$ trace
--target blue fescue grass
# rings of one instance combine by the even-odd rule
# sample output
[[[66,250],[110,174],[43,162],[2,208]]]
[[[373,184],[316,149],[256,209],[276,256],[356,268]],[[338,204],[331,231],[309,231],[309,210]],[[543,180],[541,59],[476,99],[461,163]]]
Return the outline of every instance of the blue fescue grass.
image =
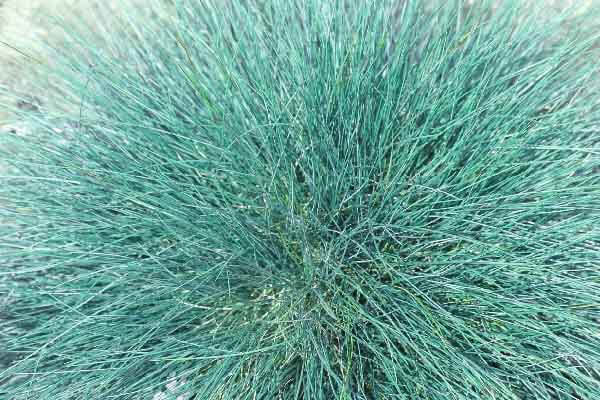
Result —
[[[99,14],[96,29],[71,21],[60,46],[48,49],[50,64],[40,65],[39,106],[15,111],[30,131],[2,135],[0,258],[0,350],[6,363],[0,374],[2,399],[153,399],[160,393],[202,400],[557,399],[600,399],[600,40],[595,9],[543,18],[541,8],[518,1],[467,3],[447,2],[251,0],[226,2],[216,1],[149,2],[145,8],[124,9],[121,16]]]

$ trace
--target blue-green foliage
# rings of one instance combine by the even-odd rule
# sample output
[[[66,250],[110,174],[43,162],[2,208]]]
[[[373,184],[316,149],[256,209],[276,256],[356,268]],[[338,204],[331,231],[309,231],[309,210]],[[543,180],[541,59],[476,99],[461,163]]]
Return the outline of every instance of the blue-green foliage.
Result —
[[[98,16],[99,29],[67,24],[65,41],[53,51],[46,86],[40,88],[41,105],[20,115],[30,128],[29,134],[3,133],[1,153],[6,166],[0,178],[0,350],[6,366],[0,371],[1,399],[157,399],[160,393],[202,400],[600,399],[600,130],[599,33],[593,9],[546,19],[517,0],[471,6],[462,2],[249,0],[224,2],[214,1],[149,2],[142,19],[129,8],[120,16]]]

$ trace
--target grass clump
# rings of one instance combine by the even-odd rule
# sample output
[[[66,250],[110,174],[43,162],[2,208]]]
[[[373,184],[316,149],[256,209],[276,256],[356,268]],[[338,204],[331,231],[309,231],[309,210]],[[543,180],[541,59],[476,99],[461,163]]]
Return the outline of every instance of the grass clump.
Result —
[[[34,106],[16,111],[29,132],[4,133],[0,139],[4,167],[0,180],[0,326],[2,399],[279,399],[283,400],[476,399],[600,399],[600,132],[599,37],[595,10],[542,18],[540,9],[516,0],[492,3],[393,1],[300,1],[248,0],[155,2],[108,17],[98,8],[99,30],[71,21],[60,46],[51,49]]]

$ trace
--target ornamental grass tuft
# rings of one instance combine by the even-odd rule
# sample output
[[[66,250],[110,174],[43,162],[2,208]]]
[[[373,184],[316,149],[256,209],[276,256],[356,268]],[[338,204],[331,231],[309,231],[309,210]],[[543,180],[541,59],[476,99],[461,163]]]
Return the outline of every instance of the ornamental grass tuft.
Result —
[[[35,93],[8,93],[17,101],[12,113],[19,127],[0,135],[0,399],[395,400],[564,400],[600,400],[600,31],[598,6],[551,14],[538,2],[517,1],[213,0],[150,0],[141,6],[127,0],[119,11],[93,7],[94,18],[64,20],[60,42],[49,42],[42,53],[20,52],[37,78]]]

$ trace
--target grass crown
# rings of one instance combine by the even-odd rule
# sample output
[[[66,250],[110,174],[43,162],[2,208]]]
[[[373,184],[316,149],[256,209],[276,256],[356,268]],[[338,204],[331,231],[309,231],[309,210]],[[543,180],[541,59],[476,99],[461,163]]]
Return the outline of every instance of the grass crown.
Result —
[[[174,399],[229,400],[600,399],[600,39],[596,9],[542,18],[541,9],[521,1],[463,2],[307,0],[151,1],[143,9],[124,6],[122,13],[108,16],[99,8],[96,29],[77,21],[66,25],[63,43],[47,49],[49,62],[30,61],[42,74],[38,99],[14,111],[29,131],[1,135],[0,208],[0,397],[8,399]]]

